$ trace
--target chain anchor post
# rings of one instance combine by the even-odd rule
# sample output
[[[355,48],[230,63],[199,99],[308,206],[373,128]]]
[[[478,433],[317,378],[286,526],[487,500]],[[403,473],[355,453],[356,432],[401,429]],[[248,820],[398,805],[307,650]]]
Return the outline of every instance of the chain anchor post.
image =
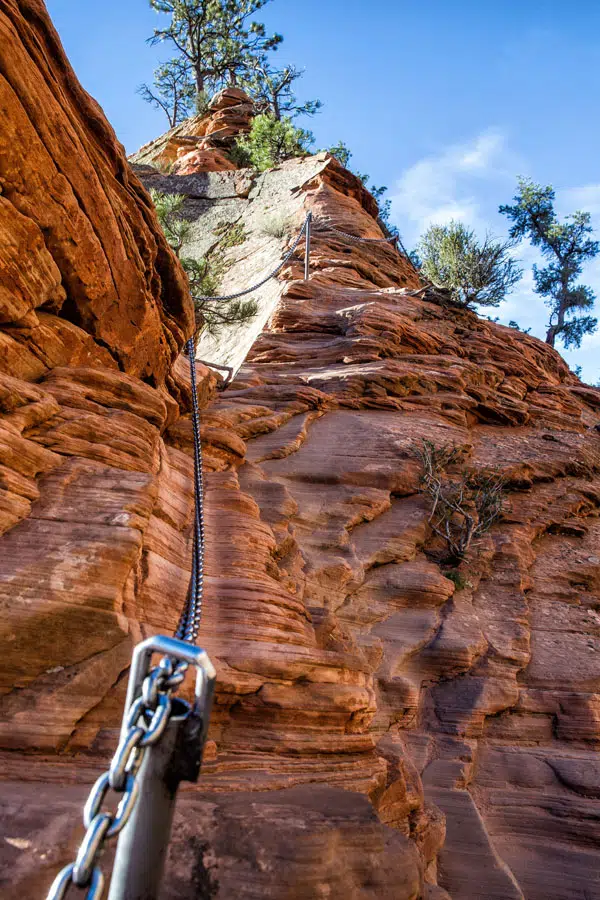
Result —
[[[210,713],[216,673],[205,651],[188,643],[172,638],[157,636],[142,642],[135,650],[129,683],[126,710],[140,697],[144,678],[148,674],[152,653],[160,653],[174,660],[196,667],[196,687],[194,705],[190,705],[179,699],[174,699],[169,722],[159,741],[148,749],[137,777],[139,784],[139,795],[133,811],[118,841],[108,900],[157,900],[169,842],[177,792],[181,781],[194,782],[198,780]]]
[[[310,211],[307,215],[305,223],[305,250],[304,273],[304,279],[306,282],[309,278],[310,260],[311,234],[312,214]]]

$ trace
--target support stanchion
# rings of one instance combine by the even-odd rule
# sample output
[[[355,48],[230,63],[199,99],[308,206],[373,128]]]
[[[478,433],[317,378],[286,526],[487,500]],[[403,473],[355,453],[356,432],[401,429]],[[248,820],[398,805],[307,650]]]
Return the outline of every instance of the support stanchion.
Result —
[[[310,258],[311,227],[312,217],[312,213],[309,212],[306,219],[306,232],[305,255],[304,278],[305,282],[309,278]]]

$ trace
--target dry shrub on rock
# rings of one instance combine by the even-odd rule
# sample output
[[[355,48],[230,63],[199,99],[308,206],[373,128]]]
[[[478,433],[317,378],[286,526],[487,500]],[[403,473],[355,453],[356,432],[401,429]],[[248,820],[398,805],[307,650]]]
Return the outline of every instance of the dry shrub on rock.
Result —
[[[414,451],[424,466],[419,489],[431,498],[432,504],[429,521],[433,531],[445,541],[448,552],[447,563],[456,563],[463,559],[471,546],[473,540],[485,532],[501,517],[504,504],[504,479],[497,471],[477,473],[470,472],[462,463],[465,456],[464,448],[449,444],[438,446],[427,440],[423,440],[420,445],[414,445]],[[456,470],[449,473],[448,469]]]

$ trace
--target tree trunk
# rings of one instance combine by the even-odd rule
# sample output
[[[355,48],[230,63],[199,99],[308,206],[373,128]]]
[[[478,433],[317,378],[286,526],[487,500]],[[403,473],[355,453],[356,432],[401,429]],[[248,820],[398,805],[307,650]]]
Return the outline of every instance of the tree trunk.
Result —
[[[555,325],[550,324],[546,336],[546,341],[551,347],[555,347],[556,336],[562,331],[564,324],[565,311],[564,306],[564,301],[561,297],[559,301],[559,309],[557,315],[557,321]]]
[[[194,66],[195,79],[196,85],[196,92],[198,97],[204,94],[205,82],[204,72],[199,61]]]

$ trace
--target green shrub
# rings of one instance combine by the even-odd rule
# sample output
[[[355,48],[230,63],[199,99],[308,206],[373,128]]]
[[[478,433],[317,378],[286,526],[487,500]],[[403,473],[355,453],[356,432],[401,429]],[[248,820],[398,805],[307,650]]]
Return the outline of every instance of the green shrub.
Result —
[[[481,245],[477,240],[475,234],[461,223],[453,221],[446,225],[432,225],[422,237],[417,249],[421,262],[420,273],[435,286],[449,290],[455,303],[464,307],[475,305],[498,306],[510,290],[521,278],[523,272],[509,254],[513,241],[499,242],[487,235]]]
[[[311,133],[294,125],[290,119],[286,118],[279,120],[268,114],[262,114],[255,117],[249,134],[237,139],[236,144],[238,154],[250,161],[250,165],[259,171],[264,171],[277,165],[287,159],[307,155],[314,139]]]
[[[255,300],[216,301],[209,298],[218,296],[222,278],[227,268],[223,255],[224,249],[242,243],[246,238],[243,226],[238,223],[232,225],[225,223],[216,230],[221,232],[222,237],[217,248],[208,256],[197,258],[182,255],[182,251],[190,236],[192,223],[183,217],[184,195],[150,191],[159,220],[168,242],[180,260],[182,266],[188,277],[190,289],[195,308],[197,325],[210,334],[217,335],[223,327],[246,323],[256,315],[258,308]]]
[[[224,222],[214,228],[213,233],[220,237],[218,245],[219,252],[233,247],[241,245],[246,241],[248,236],[245,230],[243,223],[237,222],[238,223]]]

